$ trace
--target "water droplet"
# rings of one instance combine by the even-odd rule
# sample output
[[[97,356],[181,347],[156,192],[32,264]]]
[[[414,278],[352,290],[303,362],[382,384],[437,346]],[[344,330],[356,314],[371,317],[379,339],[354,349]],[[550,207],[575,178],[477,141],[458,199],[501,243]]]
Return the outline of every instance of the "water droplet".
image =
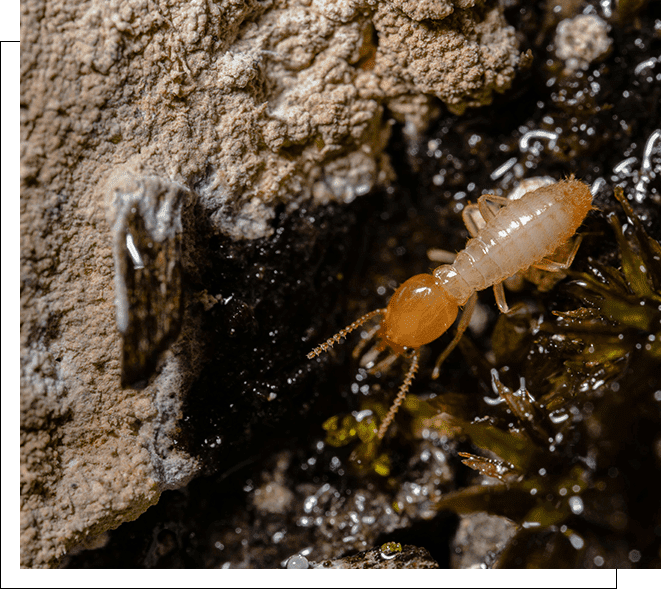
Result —
[[[572,545],[576,550],[580,550],[584,546],[585,542],[584,542],[583,538],[576,534],[571,534],[569,537],[570,542]]]
[[[552,412],[549,416],[550,420],[555,424],[561,423],[568,419],[569,415],[568,414],[561,411],[554,411],[556,412]]]
[[[286,569],[307,569],[309,566],[308,560],[303,556],[298,554],[291,557],[287,562]]]
[[[569,498],[568,502],[572,512],[577,515],[583,513],[584,506],[581,498],[577,496],[573,496]]]

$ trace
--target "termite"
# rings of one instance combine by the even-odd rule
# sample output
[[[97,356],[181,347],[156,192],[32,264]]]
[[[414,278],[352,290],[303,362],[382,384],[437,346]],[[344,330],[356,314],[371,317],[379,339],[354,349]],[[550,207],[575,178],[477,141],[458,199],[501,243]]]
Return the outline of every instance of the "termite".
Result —
[[[572,177],[526,193],[519,201],[490,194],[479,196],[477,205],[468,205],[461,214],[471,237],[462,251],[457,254],[453,263],[440,265],[429,274],[417,274],[401,284],[390,299],[386,308],[374,310],[361,317],[318,346],[308,354],[309,360],[326,351],[348,334],[374,317],[381,316],[381,321],[354,350],[354,357],[358,357],[369,340],[376,336],[377,344],[362,358],[362,365],[371,366],[372,373],[387,369],[399,356],[410,355],[411,361],[406,376],[388,413],[380,425],[377,436],[381,441],[409,390],[419,366],[419,349],[444,334],[454,322],[462,305],[464,309],[453,339],[436,361],[432,377],[437,379],[443,362],[459,342],[467,328],[477,300],[477,291],[493,286],[497,306],[503,314],[508,312],[502,281],[520,271],[531,267],[554,272],[564,270],[571,265],[581,241],[581,236],[575,236],[569,248],[564,248],[563,259],[553,259],[552,254],[572,238],[592,207],[592,195],[588,186]],[[376,365],[378,354],[388,350],[388,355]]]

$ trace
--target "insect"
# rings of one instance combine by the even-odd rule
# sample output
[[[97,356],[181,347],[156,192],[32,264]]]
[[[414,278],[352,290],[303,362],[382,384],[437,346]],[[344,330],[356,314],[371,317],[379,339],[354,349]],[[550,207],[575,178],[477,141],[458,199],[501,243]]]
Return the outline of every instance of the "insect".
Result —
[[[552,254],[571,239],[592,207],[592,195],[588,186],[572,177],[538,188],[513,201],[491,194],[480,195],[477,205],[467,205],[462,216],[471,237],[462,251],[457,254],[453,263],[440,265],[430,274],[417,274],[401,284],[390,299],[386,308],[375,310],[361,317],[318,346],[308,354],[309,360],[326,351],[352,331],[377,316],[383,317],[354,350],[354,357],[359,357],[368,341],[376,337],[376,344],[363,357],[361,363],[373,372],[383,371],[401,356],[410,356],[409,368],[395,400],[377,432],[378,440],[382,439],[411,386],[419,365],[419,349],[442,335],[451,327],[458,315],[460,305],[464,308],[455,336],[436,362],[432,376],[437,379],[443,362],[459,342],[467,328],[477,300],[476,292],[493,286],[496,302],[501,312],[508,313],[502,281],[528,267],[557,272],[570,266],[581,242],[581,236],[574,237],[569,247],[564,248],[563,259],[554,259]],[[388,353],[382,361],[375,363],[382,352]]]

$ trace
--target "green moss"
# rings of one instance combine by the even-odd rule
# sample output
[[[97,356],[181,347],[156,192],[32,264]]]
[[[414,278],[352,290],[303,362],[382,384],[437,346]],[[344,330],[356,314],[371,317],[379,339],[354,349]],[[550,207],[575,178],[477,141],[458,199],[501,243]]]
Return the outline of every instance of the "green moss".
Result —
[[[332,416],[322,426],[327,433],[326,443],[335,447],[341,447],[358,442],[350,457],[350,463],[358,473],[367,473],[372,472],[382,476],[388,476],[390,472],[390,457],[385,453],[380,451],[380,443],[377,437],[378,425],[387,413],[388,407],[380,403],[370,400],[364,400],[359,411],[349,414]]]
[[[402,545],[397,542],[388,542],[381,545],[381,552],[388,554],[400,552],[402,551]]]

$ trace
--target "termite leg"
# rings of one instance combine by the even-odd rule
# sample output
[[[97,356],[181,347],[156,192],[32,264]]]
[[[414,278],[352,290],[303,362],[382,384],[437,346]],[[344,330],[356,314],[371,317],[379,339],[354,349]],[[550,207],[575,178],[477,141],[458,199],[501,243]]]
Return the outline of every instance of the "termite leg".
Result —
[[[511,203],[511,202],[508,198],[490,194],[483,194],[478,199],[478,208],[485,222],[488,222],[495,217],[496,213],[493,208],[488,205],[492,204],[497,206],[496,210]]]
[[[456,258],[456,254],[451,252],[447,250],[436,248],[430,248],[427,252],[427,256],[429,260],[435,262],[443,264],[452,264]]]
[[[509,308],[507,303],[503,286],[503,282],[494,285],[493,288],[496,303],[499,309],[503,313],[509,313]]]
[[[477,293],[474,292],[468,300],[464,308],[463,313],[457,328],[456,333],[453,339],[436,361],[432,375],[433,379],[437,379],[440,373],[440,368],[444,361],[458,344],[469,325],[473,313],[477,302]]]
[[[538,262],[532,265],[535,268],[551,272],[556,272],[568,269],[571,265],[582,241],[582,235],[578,235],[574,239],[570,250],[564,255],[564,259],[556,260],[549,258],[544,258]]]
[[[473,204],[469,204],[462,210],[462,219],[471,237],[475,237],[480,229],[484,227],[486,223],[479,209],[478,205]]]
[[[390,424],[394,418],[408,391],[413,381],[419,365],[419,354],[417,349],[413,351],[411,364],[403,383],[401,385],[396,398],[391,406],[389,411],[381,424],[377,433],[377,439],[382,440]]]
[[[372,340],[381,327],[380,323],[370,330],[364,338],[362,338],[355,348],[352,354],[353,358],[357,359],[361,355],[363,350],[367,344]]]
[[[505,206],[510,202],[507,198],[485,193],[478,198],[478,204],[470,204],[465,207],[462,212],[462,219],[471,237],[475,237],[481,229],[485,226],[487,221],[495,217],[495,211],[488,205],[491,203],[495,204],[499,207]],[[453,263],[456,255],[446,250],[436,249],[431,249],[427,251],[428,258],[432,261],[447,264]]]
[[[467,205],[462,212],[462,219],[471,237],[475,237],[479,231],[485,226],[487,222],[495,217],[494,207],[489,205],[494,205],[498,208],[505,206],[511,202],[507,198],[489,194],[479,196],[477,205],[473,204]]]
[[[384,372],[398,359],[399,355],[394,353],[391,353],[368,371],[373,374],[380,372]]]
[[[360,366],[369,370],[370,368],[374,366],[375,362],[382,350],[378,343],[362,356],[360,362]]]

